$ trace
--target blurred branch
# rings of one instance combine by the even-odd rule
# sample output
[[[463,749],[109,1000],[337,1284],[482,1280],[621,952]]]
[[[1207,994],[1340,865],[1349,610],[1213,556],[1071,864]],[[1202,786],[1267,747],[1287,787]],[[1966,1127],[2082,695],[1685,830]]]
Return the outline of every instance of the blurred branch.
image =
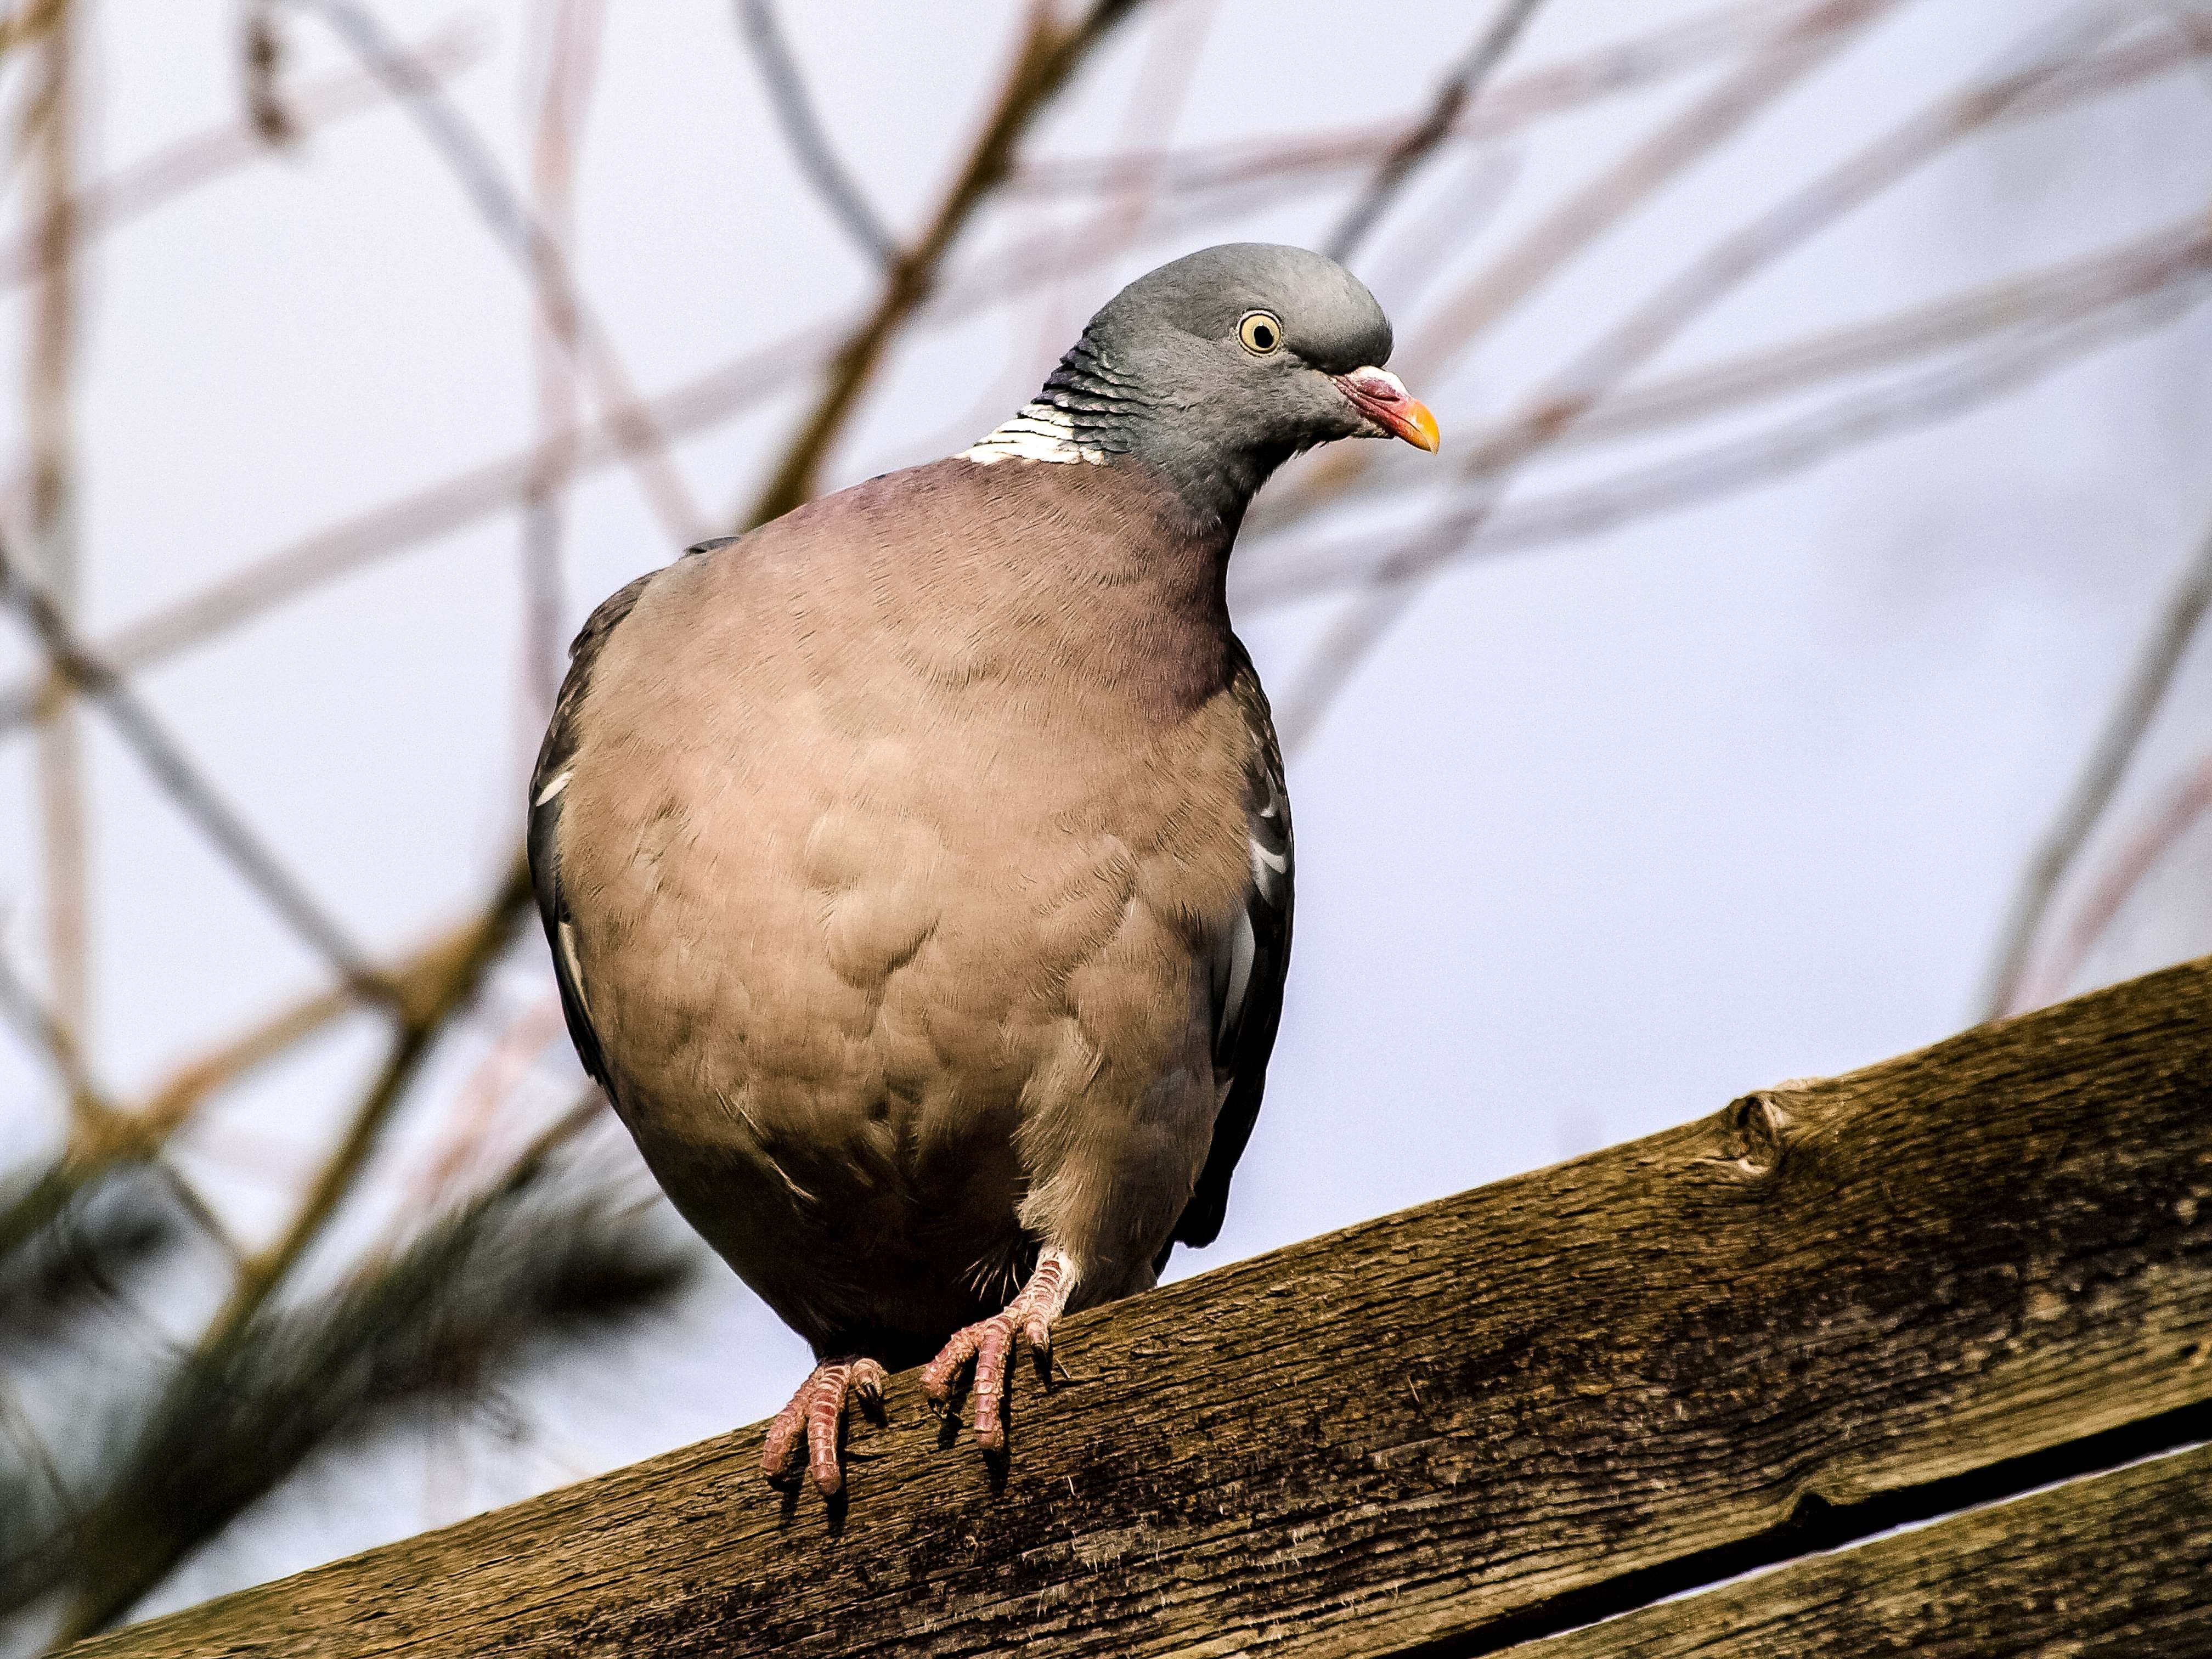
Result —
[[[2081,59],[2074,56],[2115,26],[2107,13],[2039,37],[2033,50],[2008,54],[2034,60],[1936,101],[1723,240],[1656,290],[1528,397],[1504,436],[1490,444],[1469,469],[1480,483],[1479,500],[1446,522],[1462,537],[1480,524],[1520,461],[1555,441],[1616,385],[1646,362],[1694,319],[1757,272],[1929,161],[1996,122],[2058,110],[2188,63],[2207,48],[2197,36],[2147,41]],[[1443,526],[1420,530],[1376,567],[1368,591],[1336,619],[1279,710],[1286,747],[1302,744],[1316,730],[1326,708],[1375,645],[1419,598],[1430,574],[1453,556]],[[1452,350],[1466,331],[1496,316],[1498,300],[1519,295],[1486,276],[1433,332]]]
[[[285,46],[273,15],[276,0],[252,0],[243,15],[241,30],[244,77],[244,100],[252,128],[264,143],[272,146],[289,145],[299,137],[298,125],[280,87]]]
[[[1437,378],[1478,333],[1493,325],[1680,173],[1702,160],[1794,85],[1824,64],[1862,29],[1902,0],[1829,0],[1771,39],[1760,52],[1596,177],[1548,211],[1444,303],[1394,356],[1417,387]],[[1341,446],[1279,494],[1269,513],[1277,521],[1296,518],[1349,489],[1376,465],[1364,446]],[[1317,674],[1310,674],[1304,690],[1292,687],[1291,726],[1302,728],[1334,691]],[[1350,648],[1346,639],[1332,649]],[[1301,709],[1302,695],[1313,707]]]
[[[1425,323],[1412,354],[1424,375],[1434,374],[1449,359],[1667,184],[1735,135],[1782,94],[1819,69],[1902,0],[1832,0],[1778,35],[1744,66],[1547,216],[1508,252],[1495,261]]]
[[[95,1503],[68,1531],[65,1572],[76,1585],[61,1639],[88,1636],[125,1613],[184,1558],[333,1441],[368,1432],[399,1406],[481,1395],[493,1375],[517,1365],[550,1339],[574,1340],[660,1305],[686,1282],[698,1258],[645,1214],[591,1187],[568,1195],[550,1190],[555,1153],[597,1115],[597,1096],[549,1128],[489,1191],[444,1214],[404,1246],[357,1267],[337,1289],[298,1307],[264,1313],[188,1358],[113,1455]]]
[[[116,673],[83,651],[52,601],[23,579],[3,544],[0,544],[0,602],[15,611],[40,643],[55,670],[67,683],[99,702],[118,736],[135,751],[152,778],[230,866],[297,934],[365,1000],[382,1000],[392,994],[350,940],[268,848],[247,823],[202,779],[161,726]]]
[[[566,663],[562,557],[562,494],[574,472],[579,410],[574,365],[579,345],[573,333],[557,333],[574,316],[558,319],[539,307],[532,340],[537,395],[537,445],[522,500],[523,676],[526,754],[534,754],[538,737],[550,716]],[[533,12],[545,32],[544,82],[532,155],[532,198],[538,222],[563,260],[568,259],[574,239],[574,171],[584,114],[591,93],[605,12],[603,0],[558,0]]]
[[[59,617],[74,616],[80,586],[73,393],[77,323],[74,189],[78,112],[76,88],[78,16],[68,0],[36,13],[39,70],[37,83],[22,112],[18,143],[34,161],[33,234],[37,256],[25,388],[26,446],[30,499],[27,553],[35,574]],[[82,727],[66,695],[54,699],[39,735],[37,768],[49,994],[60,1022],[82,1036],[89,1033],[91,1010],[89,823]]]
[[[2200,281],[2212,264],[2212,224],[2200,213],[2160,230],[2077,258],[1904,309],[1871,322],[1843,326],[1681,373],[1610,396],[1567,428],[1555,447],[1604,442],[1702,420],[1841,376],[1917,358],[2019,329],[2054,326],[2161,290]],[[1502,434],[1478,436],[1474,449],[1487,457],[1494,442],[1510,441]]]
[[[5,951],[0,949],[0,1013],[45,1059],[64,1086],[73,1119],[106,1110],[104,1097],[91,1076],[74,1034],[16,975]]]
[[[1438,568],[1587,538],[1638,520],[1758,486],[1820,464],[1838,453],[1961,415],[2016,392],[2087,353],[2168,323],[2183,305],[2203,297],[2202,286],[2190,294],[2149,295],[2062,326],[2005,340],[1920,376],[1848,397],[1749,435],[1588,485],[1498,508],[1484,491],[1467,507],[1442,514],[1419,531]],[[1246,611],[1298,601],[1366,579],[1402,548],[1377,547],[1371,534],[1277,553],[1244,574],[1231,568],[1232,605]]]
[[[825,384],[781,462],[743,520],[745,528],[764,523],[811,499],[823,456],[881,363],[894,337],[931,294],[954,240],[1009,171],[1016,146],[1037,115],[1067,82],[1093,46],[1133,9],[1139,0],[1097,0],[1077,22],[1062,26],[1047,4],[1035,5],[1007,75],[981,134],[922,234],[891,269],[875,307],[834,356]]]
[[[1479,332],[1492,325],[1673,178],[1711,153],[1781,94],[1831,58],[1853,36],[1844,23],[1869,24],[1899,0],[1832,0],[1781,34],[1734,74],[1547,214],[1440,309],[1402,355],[1417,380],[1435,374]],[[1417,597],[1418,589],[1387,565],[1378,591],[1358,599],[1329,626],[1304,672],[1277,703],[1277,723],[1287,751],[1303,745],[1359,661]],[[1283,510],[1295,514],[1344,490],[1369,468],[1367,458],[1352,451],[1316,466],[1304,490],[1291,493]]]
[[[586,302],[564,257],[503,176],[496,159],[429,72],[403,45],[388,36],[369,12],[349,0],[289,0],[320,15],[412,113],[433,149],[456,178],[473,207],[531,286],[555,337],[576,341],[578,367],[592,385],[605,415],[630,434],[623,453],[666,534],[685,546],[704,535],[706,524],[667,454],[665,442],[635,392],[606,330]]]
[[[443,975],[404,986],[408,994],[397,1008],[398,1030],[384,1063],[365,1092],[337,1147],[311,1185],[294,1219],[275,1243],[246,1261],[226,1303],[203,1338],[203,1350],[222,1344],[243,1328],[302,1257],[349,1192],[447,1023],[472,999],[532,901],[527,864],[517,859],[495,898],[472,929],[459,953],[442,963]]]
[[[1368,185],[1350,206],[1324,244],[1325,252],[1340,262],[1349,262],[1372,228],[1414,173],[1451,133],[1456,122],[1515,43],[1542,0],[1502,0],[1496,14],[1437,90],[1428,113],[1385,156]]]
[[[2013,896],[1981,1005],[1981,1018],[1992,1019],[2022,1012],[2028,1004],[2023,996],[2036,943],[2053,899],[2114,797],[2212,604],[2212,532],[2209,532],[2171,597],[2072,789],[2049,828]],[[2069,944],[2067,971],[2049,975],[2046,983],[2063,988],[2149,865],[2203,811],[2201,782],[2184,788],[2147,831],[2140,833],[2087,906]]]
[[[70,0],[26,0],[13,11],[0,18],[0,58],[25,43],[36,40],[54,26],[69,4]]]
[[[902,252],[840,160],[816,115],[804,79],[780,27],[771,0],[735,0],[738,30],[760,75],[774,114],[797,167],[846,234],[884,272],[892,270]]]
[[[0,1263],[0,1361],[18,1362],[27,1351],[85,1338],[80,1320],[98,1305],[120,1303],[122,1281],[131,1271],[149,1265],[184,1236],[179,1212],[186,1188],[167,1170],[154,1165],[79,1192],[30,1248]]]
[[[1487,140],[1605,97],[1642,88],[1663,78],[1706,66],[1715,58],[1820,16],[1824,0],[1753,0],[1727,6],[1592,52],[1587,55],[1501,81],[1455,119],[1449,136],[1455,140]],[[1163,194],[1176,195],[1307,173],[1336,173],[1374,167],[1406,143],[1414,129],[1398,122],[1255,140],[1243,139],[1177,150],[1120,150],[1107,155],[1039,160],[1021,165],[1007,181],[1009,193],[1045,195],[1112,191],[1127,187],[1133,180],[1154,179]]]
[[[1969,289],[1862,323],[1842,325],[1676,373],[1610,395],[1553,440],[1549,451],[1571,449],[1690,425],[1832,380],[1968,345],[1990,336],[2060,325],[2165,290],[2200,282],[2212,267],[2212,221],[2194,214],[2166,228],[2064,261]],[[1526,438],[1517,420],[1507,420],[1468,437],[1466,470],[1479,475],[1508,459]],[[1264,499],[1248,518],[1248,536],[1273,535],[1293,521],[1290,513],[1268,510]],[[1371,537],[1364,544],[1372,562]]]
[[[0,1261],[48,1224],[71,1198],[117,1168],[151,1160],[208,1099],[295,1048],[359,1006],[350,988],[341,986],[313,994],[285,1006],[174,1073],[136,1110],[114,1114],[95,1124],[79,1124],[64,1152],[41,1172],[0,1199]],[[486,927],[509,927],[527,900],[526,885],[518,895],[512,873],[489,909],[444,931],[386,972],[400,1006],[433,1011],[479,949]]]
[[[72,201],[79,246],[166,205],[198,187],[268,159],[270,149],[249,122],[232,120],[202,130],[89,183]],[[386,106],[390,97],[381,82],[357,70],[321,77],[296,91],[285,106],[295,140]],[[426,72],[443,81],[481,60],[484,40],[479,29],[464,26],[442,32],[410,50]],[[19,234],[0,240],[0,287],[19,286],[38,273],[39,256],[35,234]]]
[[[2212,755],[2198,762],[2147,820],[2124,838],[2106,870],[2092,884],[2057,955],[2032,988],[2024,987],[2015,1001],[2021,1009],[2056,998],[2076,978],[2107,929],[2151,872],[2182,837],[2212,812]]]

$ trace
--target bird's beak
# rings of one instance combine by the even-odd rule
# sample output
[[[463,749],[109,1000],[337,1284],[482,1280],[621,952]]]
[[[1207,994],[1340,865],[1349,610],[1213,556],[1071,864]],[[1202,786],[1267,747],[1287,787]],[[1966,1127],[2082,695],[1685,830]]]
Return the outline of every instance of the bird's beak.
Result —
[[[1389,434],[1431,453],[1440,448],[1440,432],[1434,416],[1425,405],[1411,397],[1396,376],[1377,368],[1365,367],[1334,378],[1336,385],[1360,412]]]

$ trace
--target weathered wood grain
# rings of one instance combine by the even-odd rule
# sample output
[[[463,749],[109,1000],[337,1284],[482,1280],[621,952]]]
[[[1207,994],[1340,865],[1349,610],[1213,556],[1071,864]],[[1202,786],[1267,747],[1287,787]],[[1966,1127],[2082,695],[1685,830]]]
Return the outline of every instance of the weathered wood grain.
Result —
[[[1793,1564],[1747,1582],[1641,1610],[1571,1634],[1505,1650],[1505,1659],[1856,1659],[1908,1654],[1921,1659],[1993,1659],[1994,1656],[2050,1656],[2050,1659],[2201,1659],[2212,1653],[2212,1448],[2200,1447],[1954,1518],[1856,1548]]]
[[[1316,1240],[1068,1322],[1060,1348],[1074,1380],[1042,1396],[1025,1373],[1017,1383],[1010,1469],[990,1472],[968,1442],[941,1448],[911,1374],[893,1380],[889,1430],[855,1426],[849,1510],[777,1496],[755,1474],[758,1427],[86,1645],[93,1655],[768,1654],[1344,1655],[1487,1651],[1912,1512],[2015,1490],[2085,1437],[2212,1403],[2212,963],[2181,967],[1840,1079],[1750,1096],[1706,1121]],[[1465,1102],[1467,1133],[1514,1102]]]

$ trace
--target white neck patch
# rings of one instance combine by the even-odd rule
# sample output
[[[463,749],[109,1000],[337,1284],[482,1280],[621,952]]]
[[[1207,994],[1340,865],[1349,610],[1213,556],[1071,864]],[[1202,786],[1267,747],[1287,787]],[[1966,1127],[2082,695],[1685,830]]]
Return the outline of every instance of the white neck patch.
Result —
[[[1032,401],[958,456],[983,465],[1015,459],[1058,464],[1079,463],[1103,465],[1109,459],[1106,452],[1077,443],[1073,419],[1066,412],[1046,403]]]

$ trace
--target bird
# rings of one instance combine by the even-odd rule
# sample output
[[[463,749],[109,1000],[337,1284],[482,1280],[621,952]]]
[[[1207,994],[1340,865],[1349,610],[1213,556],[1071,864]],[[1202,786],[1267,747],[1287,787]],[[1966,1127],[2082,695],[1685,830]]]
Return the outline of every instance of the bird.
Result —
[[[919,1364],[932,1407],[949,1412],[970,1368],[974,1440],[1002,1457],[1011,1359],[1025,1344],[1048,1377],[1053,1328],[1064,1314],[1152,1289],[1176,1243],[1204,1247],[1221,1231],[1232,1172],[1253,1132],[1280,1015],[1292,925],[1293,843],[1282,758],[1263,690],[1227,615],[1225,568],[1249,501],[1284,461],[1338,438],[1394,438],[1436,452],[1436,419],[1387,369],[1392,328],[1371,293],[1339,263],[1302,248],[1246,242],[1201,249],[1133,281],[1098,311],[1030,402],[960,453],[825,495],[743,535],[706,541],[606,599],[579,634],[529,788],[528,860],[570,1036],[675,1209],[813,1351],[817,1364],[765,1434],[763,1473],[839,1494],[848,1407],[880,1413],[888,1371]]]

